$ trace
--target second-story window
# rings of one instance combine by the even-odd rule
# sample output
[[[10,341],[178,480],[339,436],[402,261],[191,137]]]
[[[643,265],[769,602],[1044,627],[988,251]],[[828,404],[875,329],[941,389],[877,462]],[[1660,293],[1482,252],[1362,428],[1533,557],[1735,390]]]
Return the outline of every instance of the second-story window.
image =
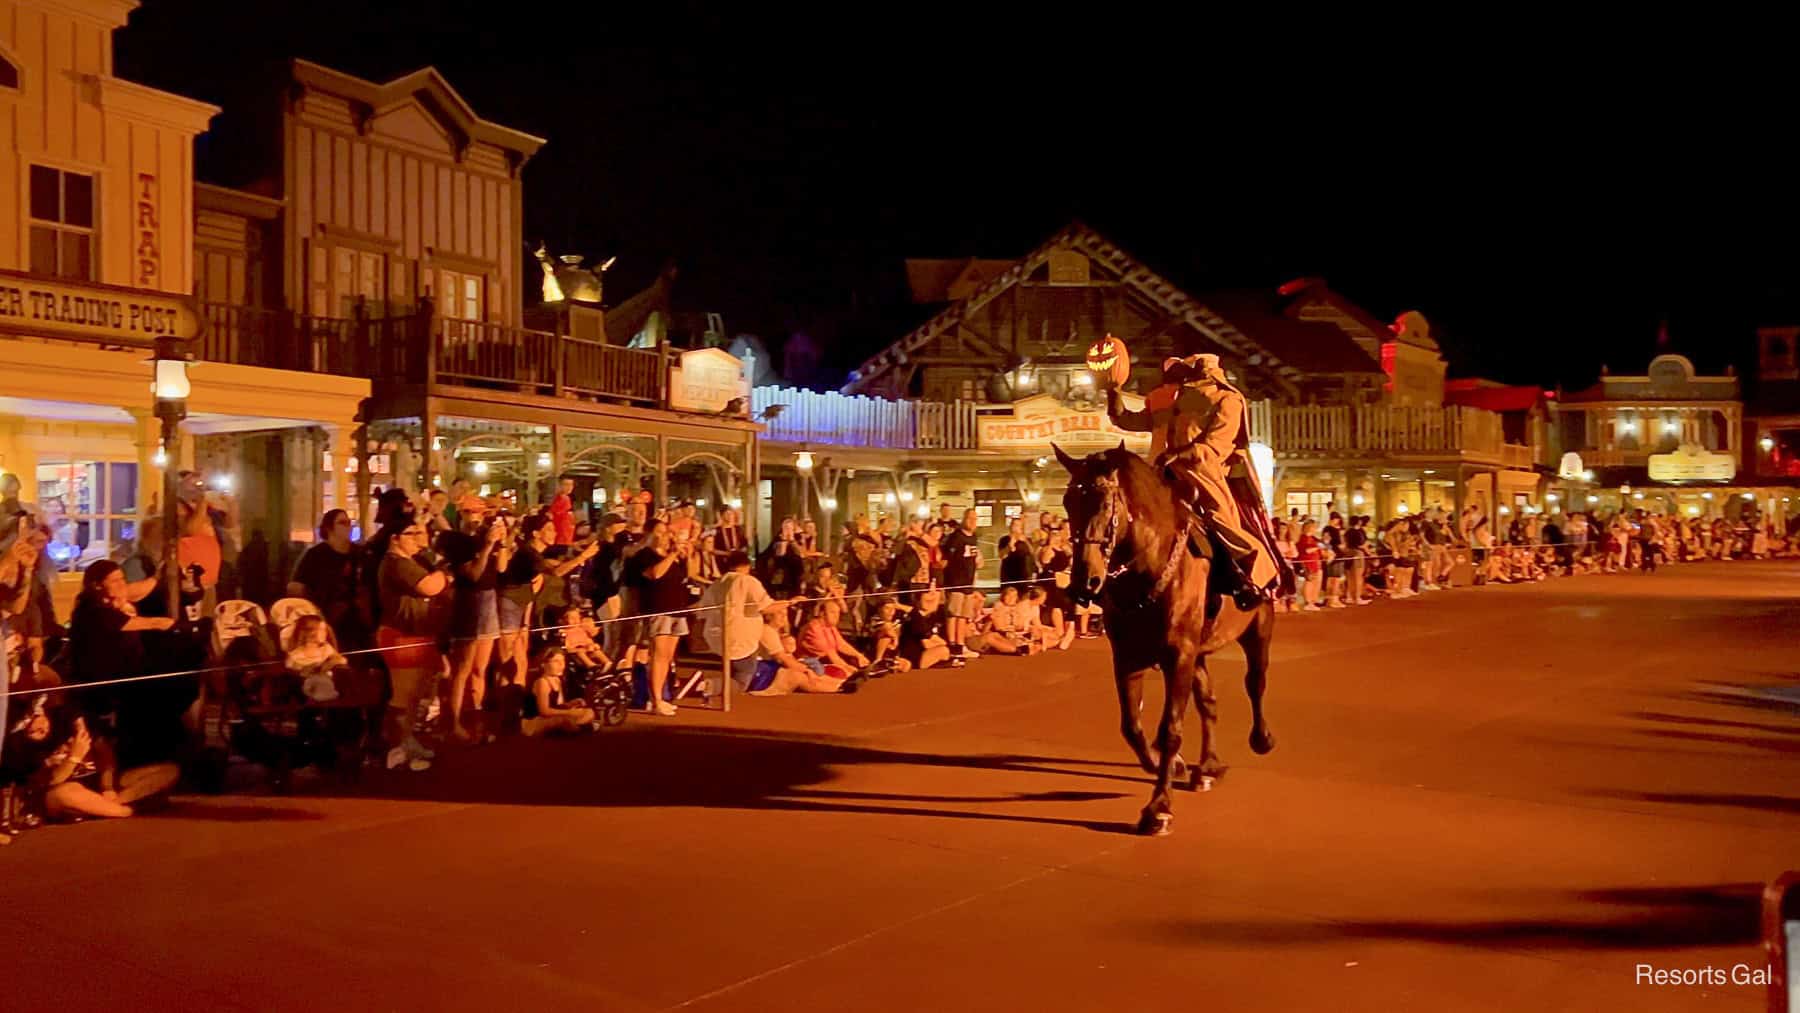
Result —
[[[481,276],[448,270],[438,270],[437,304],[440,315],[461,320],[485,320],[484,301],[485,279]]]
[[[30,168],[30,214],[29,233],[30,269],[33,273],[94,281],[94,180],[92,176],[33,164]]]

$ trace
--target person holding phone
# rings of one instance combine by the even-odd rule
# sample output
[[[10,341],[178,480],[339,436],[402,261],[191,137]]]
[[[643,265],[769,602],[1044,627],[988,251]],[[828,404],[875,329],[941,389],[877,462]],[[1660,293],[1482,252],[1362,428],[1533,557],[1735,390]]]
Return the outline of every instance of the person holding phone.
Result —
[[[498,606],[499,577],[509,564],[513,553],[505,516],[491,516],[485,501],[470,494],[458,505],[461,530],[440,536],[438,551],[449,565],[454,584],[451,630],[452,675],[444,712],[451,738],[461,743],[476,740],[462,720],[466,696],[478,712],[484,699],[486,673],[502,631]]]

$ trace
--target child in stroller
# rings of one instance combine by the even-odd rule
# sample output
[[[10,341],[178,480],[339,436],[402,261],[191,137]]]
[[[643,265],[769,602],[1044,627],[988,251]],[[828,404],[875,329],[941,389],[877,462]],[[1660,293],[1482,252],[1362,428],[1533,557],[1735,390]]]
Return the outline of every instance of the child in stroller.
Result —
[[[301,692],[309,701],[322,704],[339,698],[335,677],[340,670],[348,673],[349,663],[338,650],[333,632],[321,615],[303,615],[295,622],[290,635],[283,638],[288,644],[285,660],[287,670],[302,679]]]
[[[603,725],[617,725],[624,721],[632,700],[632,682],[630,670],[617,665],[606,655],[597,642],[598,625],[578,609],[572,607],[548,615],[547,648],[543,659],[547,666],[551,650],[560,655],[560,664],[566,667],[571,688],[597,715]]]

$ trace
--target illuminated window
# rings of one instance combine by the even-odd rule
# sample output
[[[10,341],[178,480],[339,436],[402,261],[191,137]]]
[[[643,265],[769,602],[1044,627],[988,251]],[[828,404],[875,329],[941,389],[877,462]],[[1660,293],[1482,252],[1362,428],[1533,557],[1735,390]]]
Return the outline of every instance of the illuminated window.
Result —
[[[439,315],[455,319],[477,321],[485,318],[484,305],[485,277],[449,270],[440,269],[436,273],[438,281],[434,296]]]
[[[49,535],[48,551],[58,570],[78,571],[97,559],[107,558],[116,546],[125,545],[136,537],[137,493],[138,473],[135,461],[41,460],[36,469],[38,492],[38,519]]]
[[[94,281],[93,247],[94,243],[94,180],[91,176],[33,164],[30,168],[29,205],[30,219],[29,240],[31,273]]]

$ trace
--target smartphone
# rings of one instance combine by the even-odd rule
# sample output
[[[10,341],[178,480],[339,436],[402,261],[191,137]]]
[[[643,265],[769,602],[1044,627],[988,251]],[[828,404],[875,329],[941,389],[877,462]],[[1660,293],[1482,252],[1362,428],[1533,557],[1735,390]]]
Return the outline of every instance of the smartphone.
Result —
[[[1764,943],[1772,972],[1769,988],[1768,1007],[1771,1013],[1800,1013],[1800,871],[1787,871],[1765,890],[1763,910]]]

